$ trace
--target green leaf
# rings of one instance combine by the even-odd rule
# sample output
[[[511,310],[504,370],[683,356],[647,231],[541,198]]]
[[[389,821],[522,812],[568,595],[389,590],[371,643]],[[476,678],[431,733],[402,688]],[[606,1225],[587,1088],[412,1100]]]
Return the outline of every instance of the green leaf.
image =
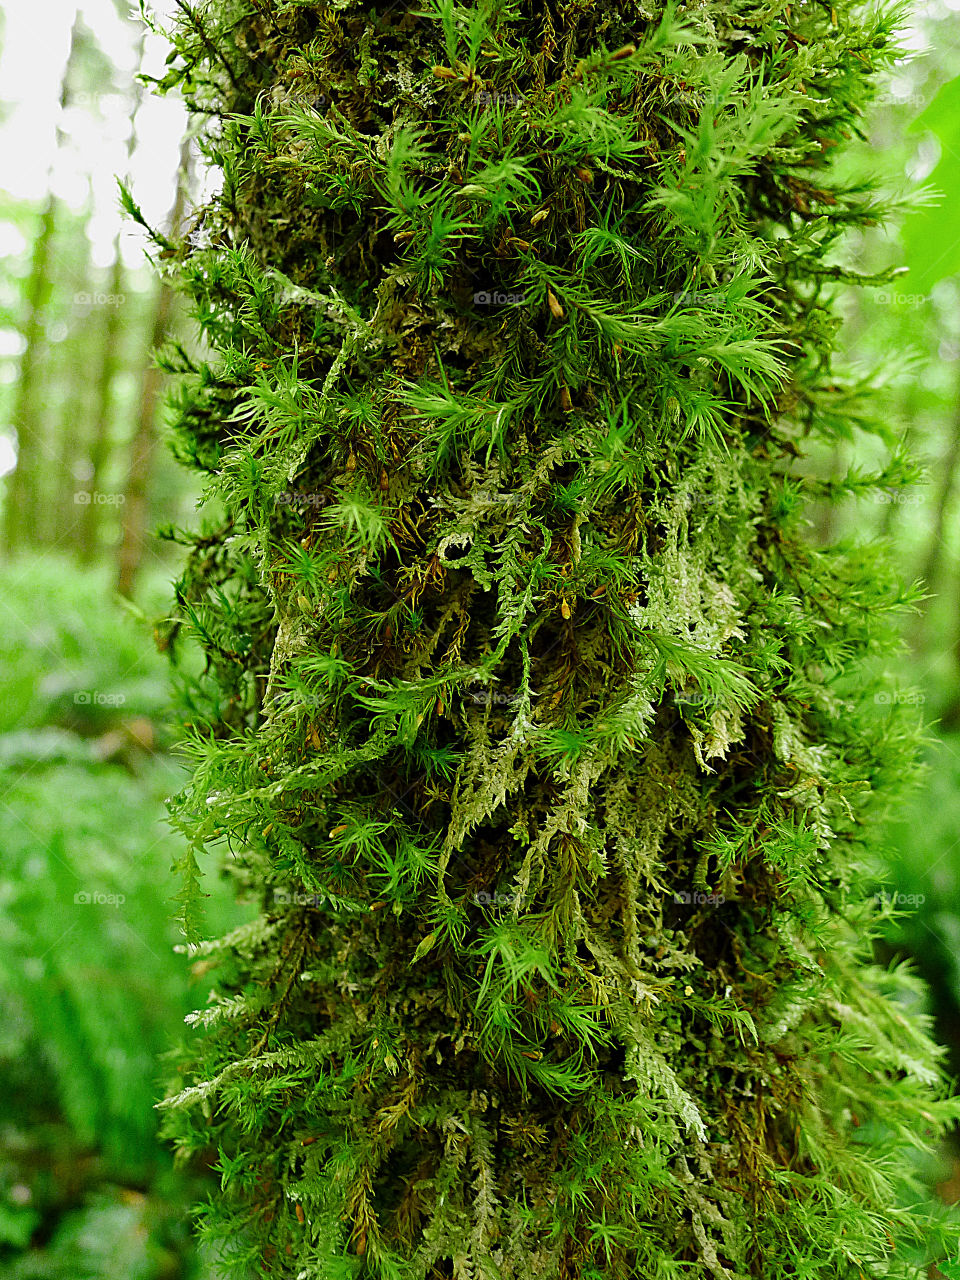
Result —
[[[930,176],[933,191],[928,190],[928,201],[935,190],[940,199],[914,211],[905,222],[903,236],[911,292],[927,292],[941,279],[960,271],[960,219],[956,213],[960,196],[960,75],[944,84],[931,102],[910,124],[909,132],[928,130],[934,134],[940,146],[942,156]]]

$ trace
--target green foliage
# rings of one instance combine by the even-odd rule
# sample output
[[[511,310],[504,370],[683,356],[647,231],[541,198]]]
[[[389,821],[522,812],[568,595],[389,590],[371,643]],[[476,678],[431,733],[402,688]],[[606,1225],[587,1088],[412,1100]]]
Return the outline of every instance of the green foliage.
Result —
[[[191,1005],[186,963],[174,950],[178,935],[170,919],[176,839],[164,820],[163,797],[177,786],[182,770],[158,754],[151,720],[169,701],[162,661],[118,604],[105,607],[107,570],[86,575],[52,557],[20,560],[0,573],[5,623],[1,640],[4,694],[0,718],[0,787],[4,817],[0,939],[0,1274],[6,1280],[105,1280],[118,1274],[148,1280],[195,1272],[196,1259],[185,1225],[188,1197],[196,1194],[197,1179],[174,1174],[157,1136],[156,1102],[161,1059]],[[237,915],[220,894],[210,905],[223,926]]]
[[[955,1118],[909,970],[876,962],[875,830],[916,770],[915,710],[887,694],[899,614],[919,598],[868,540],[815,547],[804,529],[807,504],[906,486],[915,476],[906,456],[823,483],[790,464],[818,443],[884,427],[869,415],[870,383],[833,368],[838,321],[825,288],[857,276],[832,258],[846,232],[889,216],[896,202],[833,162],[897,51],[894,9],[773,5],[631,15],[614,5],[432,4],[421,12],[284,4],[270,12],[233,0],[182,13],[166,78],[217,120],[205,144],[225,183],[201,214],[205,234],[177,250],[208,356],[183,367],[175,424],[179,456],[211,476],[206,526],[175,536],[189,547],[167,647],[193,636],[206,663],[187,683],[192,780],[170,805],[184,840],[183,918],[191,954],[217,971],[162,1108],[181,1153],[216,1152],[223,1190],[204,1208],[203,1229],[240,1273],[405,1280],[591,1280],[595,1277],[907,1277],[911,1248],[942,1252],[912,1155]],[[258,919],[217,940],[198,912],[208,849],[262,905]]]
[[[934,98],[911,124],[911,131],[930,131],[940,145],[940,159],[931,176],[932,190],[925,193],[926,199],[916,201],[921,207],[906,221],[904,234],[910,269],[911,291],[929,291],[939,280],[960,271],[960,257],[955,229],[955,212],[954,199],[960,180],[957,168],[957,150],[960,139],[958,108],[960,104],[960,76],[942,85]]]

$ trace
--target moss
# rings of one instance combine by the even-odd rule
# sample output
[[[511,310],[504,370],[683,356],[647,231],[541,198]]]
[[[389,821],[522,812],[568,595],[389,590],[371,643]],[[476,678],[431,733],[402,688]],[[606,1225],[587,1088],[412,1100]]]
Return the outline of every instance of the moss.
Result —
[[[914,1192],[908,1149],[951,1119],[925,1023],[900,1002],[913,979],[871,966],[870,834],[914,768],[917,741],[908,706],[874,700],[895,642],[891,617],[912,598],[870,548],[815,550],[803,540],[804,449],[837,430],[843,389],[829,296],[831,251],[845,230],[883,217],[883,194],[838,180],[831,156],[856,130],[876,73],[896,56],[892,10],[704,3],[662,13],[627,4],[429,3],[421,8],[232,1],[181,11],[169,76],[210,119],[204,146],[225,180],[174,257],[213,355],[185,370],[176,422],[179,455],[210,474],[210,526],[191,540],[170,647],[195,633],[209,662],[192,696],[193,782],[172,805],[187,842],[184,920],[195,931],[201,849],[225,850],[234,876],[263,902],[260,923],[200,948],[217,976],[164,1105],[169,1135],[184,1154],[218,1148],[224,1189],[204,1221],[238,1265],[269,1276],[468,1278],[907,1276],[906,1248],[932,1231]],[[857,477],[859,493],[892,477]]]

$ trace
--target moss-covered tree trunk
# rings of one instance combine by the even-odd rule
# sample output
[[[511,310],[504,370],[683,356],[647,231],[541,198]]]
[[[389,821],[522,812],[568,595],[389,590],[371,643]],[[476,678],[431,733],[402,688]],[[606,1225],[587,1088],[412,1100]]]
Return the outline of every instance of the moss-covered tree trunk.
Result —
[[[803,453],[871,421],[833,364],[837,322],[829,308],[842,232],[884,215],[884,199],[834,168],[893,49],[890,13],[847,4],[709,3],[662,14],[633,3],[320,4],[223,0],[182,11],[170,75],[210,117],[207,148],[224,181],[179,249],[180,271],[214,355],[204,364],[179,354],[178,451],[211,477],[207,522],[192,542],[169,645],[197,636],[207,665],[188,685],[196,774],[172,810],[186,837],[184,919],[193,935],[205,850],[215,850],[261,913],[228,939],[191,946],[212,993],[194,1024],[164,1109],[181,1151],[218,1150],[223,1187],[205,1217],[229,1256],[263,1276],[438,1279],[907,1276],[911,1241],[931,1240],[907,1156],[949,1118],[925,1025],[898,997],[913,981],[870,964],[878,908],[869,847],[915,756],[911,711],[885,684],[893,612],[909,596],[876,548],[813,549],[805,540],[804,499],[905,483],[899,459],[880,474],[804,480]]]

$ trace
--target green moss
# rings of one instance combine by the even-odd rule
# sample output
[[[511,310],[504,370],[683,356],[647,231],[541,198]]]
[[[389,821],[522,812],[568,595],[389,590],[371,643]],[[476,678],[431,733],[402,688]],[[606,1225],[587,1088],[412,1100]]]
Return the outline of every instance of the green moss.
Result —
[[[177,417],[179,455],[210,474],[210,508],[225,513],[195,538],[180,587],[180,628],[196,633],[209,659],[193,703],[194,783],[173,805],[187,842],[184,918],[194,928],[202,849],[218,848],[264,905],[259,923],[198,949],[217,962],[216,981],[165,1105],[169,1135],[184,1152],[219,1148],[224,1187],[204,1223],[238,1265],[272,1277],[489,1278],[907,1276],[907,1246],[930,1237],[908,1154],[952,1118],[923,1019],[905,1010],[912,979],[871,965],[870,834],[914,770],[917,736],[909,707],[882,699],[894,613],[913,599],[873,547],[813,548],[804,541],[803,500],[822,494],[795,464],[811,435],[885,428],[833,366],[832,251],[845,230],[883,218],[883,193],[837,180],[830,158],[856,129],[876,72],[897,56],[892,9],[703,4],[661,14],[610,3],[367,6],[229,1],[182,12],[169,76],[211,120],[204,145],[225,181],[176,255],[212,358],[184,370]],[[827,497],[910,481],[900,459],[881,474],[838,480]]]

